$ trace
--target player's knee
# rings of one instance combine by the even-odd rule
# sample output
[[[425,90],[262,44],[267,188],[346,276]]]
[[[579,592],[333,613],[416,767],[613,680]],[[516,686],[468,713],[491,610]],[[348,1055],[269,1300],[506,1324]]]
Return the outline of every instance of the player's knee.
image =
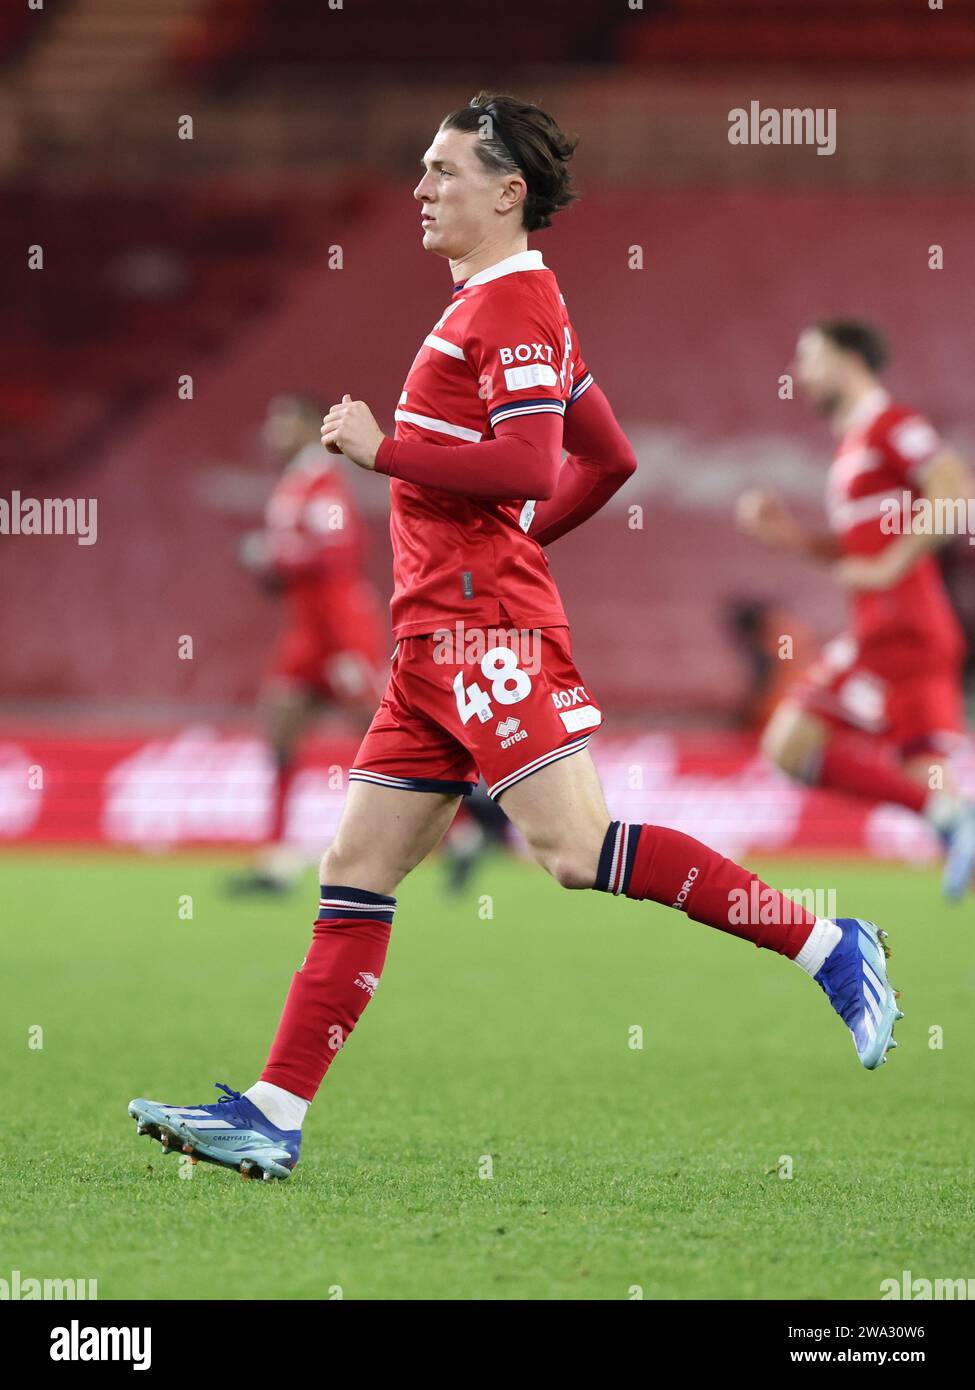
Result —
[[[334,843],[323,854],[320,865],[320,883],[358,887],[366,886],[359,882],[363,875],[363,866],[358,863],[355,857],[343,853]]]
[[[591,855],[563,845],[555,846],[530,846],[536,861],[563,887],[570,889],[591,889],[595,881],[595,866]]]
[[[766,760],[785,771],[790,771],[787,765],[789,743],[788,739],[783,737],[774,720],[765,727],[760,739],[760,754]]]
[[[558,857],[550,871],[560,885],[568,889],[591,889],[595,881],[595,873],[592,865],[587,858],[566,854]]]
[[[325,852],[320,862],[320,883],[361,889],[366,891],[393,895],[411,866],[401,864],[397,861],[391,862],[385,857],[377,858],[367,852],[350,853],[334,842]]]
[[[326,884],[340,881],[332,876],[338,869],[338,858],[334,852],[333,847],[330,846],[324,853],[321,858],[319,872],[319,883]]]
[[[789,776],[799,780],[807,780],[821,742],[817,725],[805,720],[773,717],[763,732],[760,741],[761,755]]]

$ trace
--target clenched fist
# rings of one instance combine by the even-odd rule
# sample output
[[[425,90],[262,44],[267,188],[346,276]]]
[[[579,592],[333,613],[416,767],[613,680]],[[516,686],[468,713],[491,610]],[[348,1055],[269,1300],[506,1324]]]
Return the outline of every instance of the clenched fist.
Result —
[[[794,519],[778,496],[758,489],[750,489],[739,496],[736,507],[736,521],[740,530],[756,539],[773,546],[790,547],[796,543],[798,528]]]
[[[343,455],[357,466],[373,471],[378,450],[385,437],[368,406],[363,401],[355,401],[346,393],[340,403],[332,405],[322,424],[321,433],[322,443],[328,452]]]

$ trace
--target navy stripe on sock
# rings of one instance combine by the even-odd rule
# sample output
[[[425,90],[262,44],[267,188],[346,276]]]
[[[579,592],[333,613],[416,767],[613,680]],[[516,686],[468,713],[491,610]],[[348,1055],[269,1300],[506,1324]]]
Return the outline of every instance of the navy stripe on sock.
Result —
[[[361,918],[365,920],[376,920],[392,924],[397,898],[343,885],[321,885],[319,910],[317,920],[336,920]]]
[[[643,826],[638,824],[631,824],[627,827],[629,831],[624,858],[620,883],[617,892],[625,895],[628,891],[639,840]]]
[[[608,829],[601,849],[594,889],[619,895],[627,893],[641,830],[641,825],[616,822],[612,822]]]
[[[603,842],[598,863],[594,888],[599,891],[610,892],[610,878],[620,826],[620,822],[611,822]]]

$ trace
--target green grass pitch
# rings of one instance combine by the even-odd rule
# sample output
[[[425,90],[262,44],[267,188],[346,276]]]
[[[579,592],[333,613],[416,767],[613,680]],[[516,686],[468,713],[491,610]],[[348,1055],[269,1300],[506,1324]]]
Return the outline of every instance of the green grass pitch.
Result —
[[[650,1298],[878,1298],[884,1278],[971,1275],[973,1115],[972,1016],[974,982],[972,906],[943,907],[933,870],[789,860],[755,866],[781,886],[836,888],[839,913],[872,917],[890,931],[890,972],[906,1012],[889,1065],[870,1075],[858,1066],[849,1036],[817,987],[789,963],[655,906],[562,890],[527,862],[495,857],[460,901],[444,900],[438,864],[424,866],[403,885],[383,984],[326,1082],[306,1124],[304,1157],[289,1183],[257,1183],[207,1164],[186,1169],[136,1132],[125,1105],[136,1094],[187,1105],[214,1100],[213,1079],[244,1089],[257,1077],[291,976],[305,952],[316,902],[313,878],[293,899],[238,902],[221,895],[228,858],[128,858],[6,853],[0,860],[4,968],[0,982],[0,1277],[97,1278],[99,1298],[603,1299]],[[479,895],[492,895],[493,919],[479,913]],[[192,897],[192,921],[179,916],[182,896]]]

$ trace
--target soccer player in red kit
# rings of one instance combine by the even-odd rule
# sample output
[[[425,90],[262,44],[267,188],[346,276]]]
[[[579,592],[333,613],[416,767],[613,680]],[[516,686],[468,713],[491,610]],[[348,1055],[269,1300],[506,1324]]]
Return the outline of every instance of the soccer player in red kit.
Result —
[[[368,472],[390,477],[394,565],[393,624],[398,643],[385,695],[357,754],[340,826],[323,860],[320,910],[307,956],[294,978],[267,1063],[256,1085],[210,1106],[179,1107],[138,1099],[129,1108],[141,1131],[198,1156],[269,1177],[286,1177],[298,1159],[302,1119],[328,1068],[380,983],[400,881],[436,847],[480,772],[538,862],[564,886],[654,901],[791,959],[815,978],[850,1029],[859,1060],[870,1070],[884,1061],[898,1012],[878,929],[861,919],[820,920],[691,837],[667,828],[612,821],[587,744],[603,721],[596,693],[575,666],[566,618],[543,549],[596,512],[633,472],[635,456],[585,363],[555,276],[527,240],[574,198],[568,165],[574,146],[545,111],[515,98],[482,96],[444,119],[425,155],[417,189],[423,246],[449,263],[454,293],[420,344],[397,405],[395,438],[385,437],[367,404],[346,394],[323,419],[322,442]]]
[[[819,659],[776,708],[763,736],[765,754],[794,778],[859,798],[902,805],[929,820],[945,846],[943,889],[948,899],[958,899],[969,886],[975,864],[975,811],[953,791],[945,758],[964,730],[961,676],[965,641],[941,579],[934,551],[952,537],[942,520],[966,515],[973,482],[966,466],[923,416],[891,399],[879,379],[888,358],[884,338],[868,324],[838,319],[810,325],[800,336],[796,356],[796,377],[815,407],[828,420],[839,441],[827,484],[828,533],[805,530],[775,495],[751,490],[738,501],[739,522],[746,532],[767,543],[826,562],[853,598],[852,630],[826,646]]]
[[[275,768],[272,814],[267,841],[254,870],[231,881],[231,891],[284,891],[291,887],[302,858],[283,843],[286,805],[295,770],[297,749],[303,735],[325,708],[342,708],[364,728],[382,691],[381,660],[385,637],[377,593],[363,572],[362,528],[349,487],[336,460],[322,450],[320,441],[321,409],[302,396],[280,395],[269,404],[263,430],[266,447],[286,465],[265,509],[265,528],[242,537],[240,561],[287,601],[288,624],[275,649],[264,684],[262,710]]]

